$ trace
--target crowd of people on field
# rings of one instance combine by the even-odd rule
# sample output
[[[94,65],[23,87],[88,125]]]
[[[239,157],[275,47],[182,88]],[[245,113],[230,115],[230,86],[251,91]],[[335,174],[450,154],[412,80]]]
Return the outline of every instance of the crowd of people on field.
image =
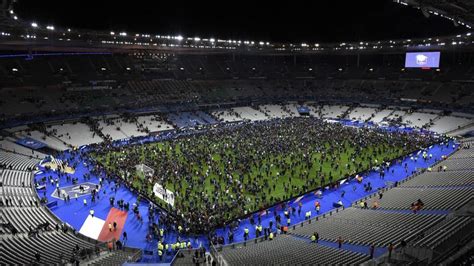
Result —
[[[244,123],[237,126],[220,126],[192,135],[177,137],[162,142],[143,145],[121,146],[113,146],[107,143],[96,144],[92,156],[100,163],[92,171],[99,173],[105,172],[105,176],[117,178],[152,199],[156,199],[152,189],[155,183],[173,192],[176,198],[174,206],[168,206],[158,199],[155,201],[170,209],[169,221],[183,228],[184,232],[201,233],[258,210],[262,210],[274,204],[319,187],[336,184],[338,179],[351,176],[390,161],[400,156],[429,145],[435,141],[431,136],[400,132],[390,132],[380,129],[358,128],[346,127],[336,123],[330,123],[314,118],[288,118],[262,122]],[[141,175],[135,170],[138,164],[144,164],[153,169],[153,175]]]

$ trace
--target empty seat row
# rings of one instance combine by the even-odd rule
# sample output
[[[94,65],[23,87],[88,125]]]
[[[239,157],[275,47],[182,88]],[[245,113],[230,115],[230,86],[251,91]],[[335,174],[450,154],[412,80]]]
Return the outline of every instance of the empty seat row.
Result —
[[[3,165],[5,169],[12,169],[25,171],[34,169],[40,160],[33,157],[30,157],[13,153],[4,151],[0,151],[0,165]]]
[[[0,170],[0,181],[3,185],[4,186],[28,186],[28,188],[31,184],[32,177],[31,172],[27,171],[13,170],[4,169],[6,170]]]
[[[379,205],[379,208],[397,210],[411,210],[411,204],[416,202],[419,198],[424,203],[423,210],[455,210],[462,206],[470,200],[474,198],[474,190],[468,187],[464,188],[460,187],[432,188],[426,187],[397,187],[384,193],[383,198],[379,199],[376,197],[369,200],[369,206],[372,206],[373,202],[377,201]]]
[[[338,264],[351,265],[357,265],[368,260],[368,256],[363,254],[325,246],[296,238],[290,235],[277,235],[274,240],[269,240],[255,244],[250,244],[246,246],[242,246],[235,248],[228,246],[223,249],[221,254],[229,265],[334,265]]]
[[[386,246],[390,243],[397,243],[403,239],[408,239],[414,236],[421,231],[434,225],[443,219],[444,215],[418,215],[407,213],[402,213],[388,212],[373,210],[364,210],[356,208],[349,208],[334,215],[324,217],[317,220],[313,220],[311,224],[306,223],[302,226],[296,226],[294,230],[290,230],[289,233],[308,238],[316,232],[318,233],[321,239],[336,242],[340,237],[346,243],[361,245],[367,245]]]
[[[437,230],[435,230],[416,242],[414,245],[417,246],[427,247],[431,249],[434,249],[441,244],[448,238],[463,228],[468,227],[472,228],[474,224],[474,218],[467,216],[463,217],[455,217],[446,222],[442,227]]]
[[[425,187],[448,186],[470,186],[474,185],[474,171],[464,170],[459,171],[455,171],[435,172],[426,172],[411,179],[401,184],[400,187]]]

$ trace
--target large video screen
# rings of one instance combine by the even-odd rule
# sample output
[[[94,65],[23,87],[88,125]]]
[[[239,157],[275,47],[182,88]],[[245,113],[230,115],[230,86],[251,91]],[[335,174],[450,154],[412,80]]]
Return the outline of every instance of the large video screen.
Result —
[[[440,56],[440,52],[408,52],[406,54],[405,67],[408,68],[438,68],[439,66]]]

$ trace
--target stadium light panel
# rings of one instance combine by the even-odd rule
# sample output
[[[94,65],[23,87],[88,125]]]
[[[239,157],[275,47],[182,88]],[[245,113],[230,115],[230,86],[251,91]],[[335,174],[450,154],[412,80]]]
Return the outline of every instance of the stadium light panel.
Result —
[[[18,20],[18,18],[16,15],[14,16],[13,17],[14,20]]]
[[[9,14],[14,14],[14,11],[12,10],[8,11],[11,13]]]
[[[50,25],[46,27],[48,30],[54,30],[55,28],[56,27]]]
[[[181,41],[184,39],[183,36],[179,35],[180,36],[176,36],[176,40]]]
[[[32,24],[31,22],[31,26],[34,28],[37,28],[38,26],[38,24],[34,22]]]
[[[14,72],[18,72],[18,69],[16,68],[12,68],[13,73]]]

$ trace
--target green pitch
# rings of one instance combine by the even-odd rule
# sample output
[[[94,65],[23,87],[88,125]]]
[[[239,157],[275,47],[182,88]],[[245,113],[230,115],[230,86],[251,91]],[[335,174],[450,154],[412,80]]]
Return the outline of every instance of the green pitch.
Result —
[[[185,214],[196,212],[208,216],[217,215],[223,220],[229,220],[271,205],[279,201],[287,199],[339,179],[368,169],[372,166],[394,159],[412,151],[413,146],[401,144],[408,139],[400,137],[397,141],[383,137],[374,137],[372,132],[353,133],[351,129],[343,129],[336,127],[340,134],[318,140],[309,140],[302,145],[297,135],[279,133],[283,144],[291,148],[280,152],[273,150],[262,153],[259,147],[268,143],[258,137],[254,139],[236,136],[231,132],[211,136],[205,135],[192,136],[176,140],[122,148],[118,151],[112,151],[92,154],[92,156],[108,170],[124,178],[136,188],[152,197],[153,183],[158,182],[175,193],[175,210]],[[135,171],[134,165],[142,163],[155,169],[155,176],[151,179]],[[353,140],[359,134],[366,134],[368,139],[374,138],[362,147]],[[212,207],[216,203],[229,209],[224,212],[216,210]],[[316,134],[317,128],[308,128]],[[176,173],[175,169],[180,169],[181,173]],[[157,197],[156,202],[161,203]],[[272,144],[278,145],[279,141]]]

